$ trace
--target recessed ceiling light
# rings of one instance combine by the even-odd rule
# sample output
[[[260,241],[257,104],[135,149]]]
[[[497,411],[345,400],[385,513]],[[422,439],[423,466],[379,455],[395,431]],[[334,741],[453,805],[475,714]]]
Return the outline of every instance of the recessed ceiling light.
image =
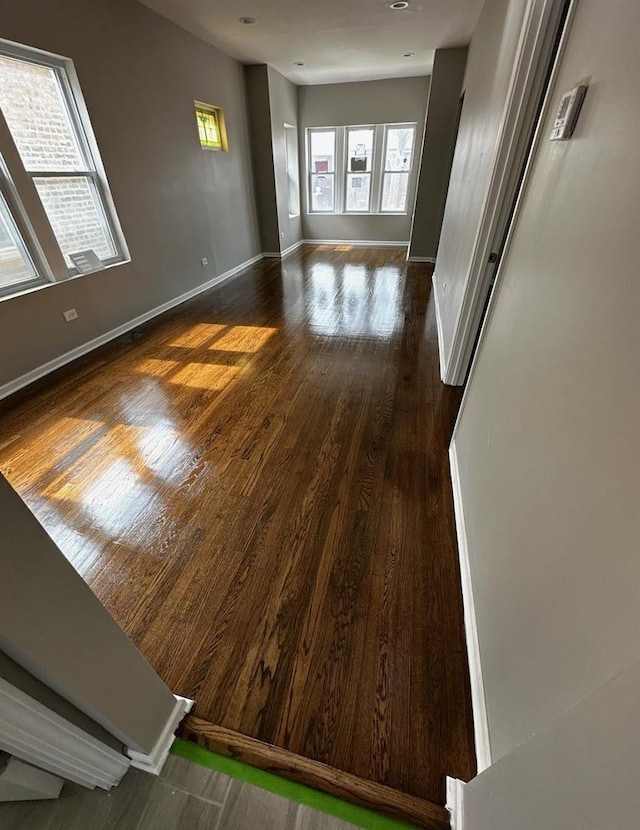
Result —
[[[408,52],[403,54],[403,57],[408,58],[415,56],[416,53],[414,52]]]
[[[409,2],[406,0],[397,0],[389,5],[392,10],[403,10],[409,8]]]
[[[240,18],[239,19],[239,23],[240,22],[247,25],[255,24],[256,23],[256,19],[252,17],[242,17]]]
[[[304,62],[294,62],[294,66],[298,67],[302,67],[305,65]]]

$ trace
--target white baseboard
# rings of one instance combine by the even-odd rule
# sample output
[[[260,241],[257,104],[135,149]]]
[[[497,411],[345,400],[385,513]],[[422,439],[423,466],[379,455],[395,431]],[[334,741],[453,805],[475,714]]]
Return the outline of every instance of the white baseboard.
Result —
[[[434,273],[432,276],[432,288],[435,306],[436,321],[437,327],[438,345],[440,372],[441,380],[444,380],[445,372],[444,338],[442,320],[440,310],[440,304],[438,299],[437,286]]]
[[[107,745],[48,708],[5,680],[0,677],[0,749],[25,762],[54,775],[74,782],[91,789],[98,787],[108,790],[119,783],[131,764],[130,760],[119,751]]]
[[[371,247],[375,248],[398,247],[408,247],[409,241],[390,241],[368,240],[351,240],[329,239],[304,239],[302,244],[317,245],[348,245],[356,247]]]
[[[14,393],[48,374],[131,330],[157,316],[231,278],[246,268],[261,260],[266,254],[261,253],[256,256],[192,289],[85,343],[0,386],[0,400]]]
[[[436,260],[434,257],[425,257],[407,256],[407,261],[410,262],[426,263],[435,264]]]
[[[451,826],[452,830],[463,830],[464,826],[464,781],[446,776],[446,802],[445,806],[451,817]]]
[[[262,255],[265,258],[284,258],[304,244],[304,240],[299,240],[299,241],[290,246],[284,250],[280,252],[263,252]]]
[[[194,704],[194,700],[175,695],[175,705],[173,711],[152,751],[147,754],[128,749],[127,753],[131,761],[131,766],[154,775],[159,775],[165,763],[174,739],[174,733],[183,717],[190,711]]]
[[[462,500],[462,492],[455,440],[453,440],[449,450],[450,466],[459,557],[463,598],[465,631],[470,677],[475,741],[478,775],[492,764],[489,728],[484,685],[475,606],[473,592],[467,537]]]
[[[283,258],[292,253],[304,244],[302,239],[290,246],[288,248],[281,252],[281,257]]]

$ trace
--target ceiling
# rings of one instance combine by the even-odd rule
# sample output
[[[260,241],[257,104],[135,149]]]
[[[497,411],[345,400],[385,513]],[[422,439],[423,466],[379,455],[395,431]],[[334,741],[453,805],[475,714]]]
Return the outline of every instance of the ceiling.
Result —
[[[296,84],[320,84],[430,74],[435,49],[468,44],[485,0],[411,0],[409,8],[398,11],[390,9],[391,0],[141,0],[148,6],[197,36],[217,46],[243,63],[267,63]],[[257,21],[252,26],[239,22],[239,17],[253,17]],[[304,62],[304,67],[295,66],[295,62]],[[405,53],[416,53],[408,58]]]

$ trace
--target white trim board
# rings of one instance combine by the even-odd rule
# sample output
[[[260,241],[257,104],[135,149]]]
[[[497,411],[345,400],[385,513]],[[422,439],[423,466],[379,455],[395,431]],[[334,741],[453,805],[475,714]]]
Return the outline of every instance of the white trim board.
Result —
[[[85,343],[0,386],[0,400],[16,392],[48,374],[120,336],[153,318],[226,281],[262,259],[265,255],[261,253],[252,258],[192,289]]]
[[[159,775],[165,763],[174,739],[174,733],[183,717],[192,709],[195,701],[174,694],[175,700],[174,708],[162,732],[150,753],[143,753],[130,749],[126,749],[133,767],[147,772],[154,775]]]
[[[262,255],[265,258],[283,258],[287,256],[296,250],[303,245],[305,241],[302,239],[280,252],[263,252]]]
[[[464,830],[464,782],[459,779],[446,776],[446,800],[445,807],[450,814],[451,818],[451,826],[452,830]]]
[[[435,264],[437,258],[433,257],[425,257],[411,256],[407,256],[407,261],[409,262],[426,263]]]
[[[452,485],[463,599],[465,631],[470,676],[475,744],[477,760],[478,774],[491,766],[492,762],[489,726],[482,670],[481,656],[472,581],[466,528],[465,524],[459,468],[455,441],[452,441],[449,452]]]
[[[85,787],[109,789],[119,783],[131,764],[131,759],[103,743],[0,677],[0,748],[21,760],[38,767],[48,772],[75,782]]]
[[[303,241],[301,238],[300,240],[287,248],[279,255],[283,258],[292,253],[303,245]]]
[[[374,248],[397,247],[408,247],[408,241],[378,241],[374,240],[322,239],[304,239],[302,244],[315,245],[348,245],[356,247],[370,247]]]
[[[442,318],[440,311],[440,304],[438,300],[437,285],[434,274],[432,277],[432,288],[434,300],[437,329],[440,371],[441,378],[444,378],[445,367],[446,365],[444,350],[444,342]]]

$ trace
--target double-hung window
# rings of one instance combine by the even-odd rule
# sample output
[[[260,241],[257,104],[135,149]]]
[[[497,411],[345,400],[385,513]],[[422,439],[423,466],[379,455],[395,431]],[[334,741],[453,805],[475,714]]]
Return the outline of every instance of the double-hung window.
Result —
[[[371,184],[374,159],[373,156],[375,128],[371,127],[356,128],[346,127],[346,170],[345,193],[345,212],[370,212],[372,191]]]
[[[388,213],[407,214],[414,176],[414,149],[416,124],[410,123],[336,127],[308,128],[307,133],[308,206],[309,213],[382,214]]]
[[[385,130],[384,161],[384,167],[382,187],[381,212],[406,212],[410,171],[412,167],[413,149],[415,128],[411,126],[387,126]]]
[[[309,132],[309,163],[308,168],[309,190],[309,202],[312,212],[335,212],[335,183],[336,129],[315,129]]]
[[[129,259],[72,63],[68,60],[31,49],[0,41],[0,297],[37,285],[55,281]]]

